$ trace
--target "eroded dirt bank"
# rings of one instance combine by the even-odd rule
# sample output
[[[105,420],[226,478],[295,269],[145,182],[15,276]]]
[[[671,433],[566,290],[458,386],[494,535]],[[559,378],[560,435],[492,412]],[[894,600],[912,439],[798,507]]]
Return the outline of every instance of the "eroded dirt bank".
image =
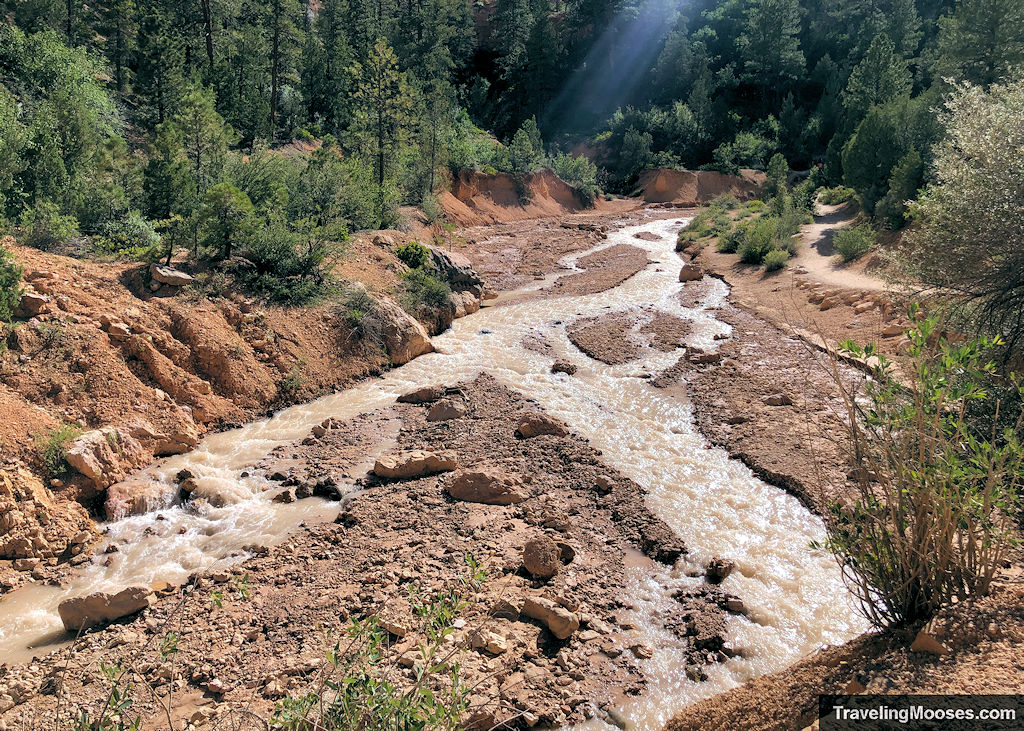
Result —
[[[408,589],[415,585],[427,591],[454,585],[466,574],[465,555],[475,556],[489,576],[460,619],[452,643],[469,645],[458,653],[465,680],[473,686],[473,727],[490,728],[504,720],[514,727],[565,723],[603,714],[599,706],[642,688],[636,662],[650,651],[629,639],[629,624],[621,620],[625,561],[656,560],[670,565],[686,550],[679,538],[647,510],[640,486],[601,463],[601,454],[553,421],[538,421],[539,407],[483,375],[476,380],[418,395],[419,404],[401,404],[345,422],[331,422],[294,445],[281,448],[253,468],[271,475],[284,500],[302,499],[335,474],[349,471],[385,434],[391,455],[417,449],[453,453],[457,471],[402,479],[361,478],[362,491],[347,503],[336,522],[306,527],[277,547],[252,549],[256,556],[231,569],[192,579],[184,588],[159,586],[161,597],[141,616],[80,639],[75,647],[0,673],[0,703],[12,708],[1,718],[8,728],[52,718],[56,706],[97,710],[108,689],[96,669],[100,660],[135,670],[134,708],[159,726],[163,719],[157,700],[174,688],[173,719],[194,719],[198,725],[242,718],[241,710],[269,717],[275,701],[316,687],[331,641],[351,618],[379,615],[390,630],[393,656],[415,657],[410,648],[421,637],[408,605]],[[676,613],[662,620],[692,641],[697,655],[722,647],[728,596],[709,586],[679,602]],[[452,498],[450,486],[461,470],[482,470],[515,489],[522,499],[505,506]],[[524,568],[524,546],[543,536],[557,542],[561,556],[554,578],[537,578]],[[573,625],[564,640],[522,612],[529,596],[550,600]],[[178,639],[173,663],[161,660],[158,648],[172,632]],[[522,423],[530,420],[552,433],[523,437]],[[408,682],[414,671],[403,666],[398,677]],[[247,598],[236,590],[244,575]],[[211,599],[214,591],[222,593],[221,607]]]

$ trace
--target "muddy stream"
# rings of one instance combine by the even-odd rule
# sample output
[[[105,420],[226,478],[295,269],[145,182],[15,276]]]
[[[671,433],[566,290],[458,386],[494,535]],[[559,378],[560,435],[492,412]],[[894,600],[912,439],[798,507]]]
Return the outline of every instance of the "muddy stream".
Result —
[[[679,260],[674,251],[675,235],[683,220],[658,220],[614,230],[596,250],[622,242],[645,249],[653,263],[617,287],[594,295],[539,298],[498,304],[455,322],[449,331],[433,339],[438,351],[345,391],[281,411],[273,417],[208,437],[191,453],[164,460],[145,471],[155,479],[169,481],[185,466],[199,478],[200,496],[218,496],[226,504],[200,513],[177,506],[107,524],[107,540],[121,545],[108,567],[99,554],[65,587],[28,586],[0,601],[0,662],[25,662],[67,640],[56,612],[57,603],[69,596],[159,580],[180,581],[195,571],[240,560],[245,544],[274,544],[302,522],[334,520],[339,505],[313,498],[285,505],[272,503],[260,477],[242,476],[245,469],[278,446],[301,438],[326,417],[347,418],[389,405],[403,392],[428,384],[450,385],[485,371],[532,398],[603,452],[603,459],[647,489],[647,505],[682,537],[691,552],[674,568],[651,572],[648,563],[630,569],[629,591],[638,641],[656,650],[641,666],[649,682],[641,697],[625,699],[619,711],[639,729],[656,729],[686,705],[790,664],[824,644],[840,643],[865,630],[831,557],[810,551],[809,542],[824,537],[823,524],[793,497],[760,481],[722,450],[709,448],[694,426],[690,407],[653,388],[645,378],[672,365],[678,353],[656,353],[623,365],[608,366],[587,357],[566,339],[565,324],[576,318],[644,306],[674,314],[693,322],[687,344],[714,350],[713,336],[731,328],[715,319],[713,309],[728,293],[719,280],[697,308],[684,308],[677,302]],[[723,583],[723,589],[742,598],[749,615],[730,617],[728,641],[744,653],[708,669],[707,683],[687,680],[682,649],[651,617],[670,605],[672,590],[701,581],[685,574],[718,554],[735,559],[737,568]],[[555,350],[547,356],[523,346],[524,337],[542,332]],[[549,373],[553,358],[569,359],[579,367],[574,377]],[[657,242],[633,238],[641,230],[659,235]],[[574,261],[589,252],[582,252],[562,261],[572,271]],[[527,288],[535,290],[551,282],[550,277]],[[367,455],[367,470],[376,455]]]

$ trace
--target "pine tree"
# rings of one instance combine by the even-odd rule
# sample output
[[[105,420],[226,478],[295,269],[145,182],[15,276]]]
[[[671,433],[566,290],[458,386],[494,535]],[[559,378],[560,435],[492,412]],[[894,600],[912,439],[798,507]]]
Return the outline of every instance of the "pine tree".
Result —
[[[911,84],[910,74],[904,59],[898,55],[892,41],[885,35],[878,35],[873,40],[863,60],[853,69],[843,95],[843,104],[847,115],[848,123],[851,128],[864,118],[870,108],[897,98],[909,92]]]
[[[217,177],[233,133],[215,109],[212,91],[208,89],[194,88],[183,96],[179,112],[175,118],[175,123],[181,131],[186,154],[189,160],[191,182],[197,199],[201,198]]]
[[[358,108],[355,124],[356,134],[362,139],[374,162],[375,179],[379,187],[383,187],[393,167],[399,145],[405,140],[411,125],[411,93],[403,73],[399,70],[395,54],[385,39],[377,39],[373,53],[364,65],[358,67],[355,72],[360,82],[353,96]]]
[[[941,76],[948,76],[986,86],[995,83],[1006,76],[1010,70],[1024,64],[1024,4],[1018,0],[961,0],[952,16],[939,19],[938,58],[935,71]]]
[[[780,98],[782,91],[794,80],[804,72],[805,58],[800,48],[799,35],[801,28],[798,0],[752,0],[746,12],[745,32],[736,41],[744,61],[744,75],[747,81],[761,89],[762,107],[766,105],[770,90],[774,98]]]
[[[177,106],[185,87],[182,71],[184,64],[184,49],[174,28],[172,15],[157,4],[148,5],[141,19],[138,40],[138,54],[135,91],[143,101],[144,115],[150,126],[154,127],[166,121]]]

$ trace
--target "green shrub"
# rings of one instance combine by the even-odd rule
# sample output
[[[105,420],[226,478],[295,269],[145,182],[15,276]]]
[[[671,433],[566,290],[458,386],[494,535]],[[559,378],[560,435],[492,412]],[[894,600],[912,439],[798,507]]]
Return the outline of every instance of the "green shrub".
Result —
[[[792,197],[794,206],[801,210],[812,211],[814,207],[814,203],[817,190],[817,185],[812,177],[809,177],[793,188]]]
[[[305,304],[330,290],[333,283],[330,273],[334,259],[341,250],[339,243],[323,239],[316,227],[293,231],[283,220],[274,218],[260,226],[245,242],[244,261],[235,268],[241,284],[249,290],[271,301],[296,305]]]
[[[54,478],[61,477],[69,472],[71,468],[66,459],[65,455],[68,445],[82,435],[82,429],[76,424],[65,423],[53,430],[39,434],[35,438],[36,448],[45,473],[49,476]]]
[[[416,240],[412,240],[398,247],[394,251],[395,255],[408,266],[413,269],[420,269],[427,265],[431,257],[430,250],[425,246]]]
[[[1019,509],[1021,480],[1024,470],[1024,449],[1013,429],[994,435],[990,422],[975,431],[966,417],[970,404],[988,399],[996,367],[989,359],[1001,340],[978,339],[954,344],[943,338],[936,318],[919,319],[912,308],[908,364],[901,363],[898,379],[892,363],[874,347],[842,342],[843,352],[871,364],[871,378],[852,381],[840,376],[836,361],[833,369],[846,406],[855,488],[832,507],[825,546],[835,554],[844,576],[871,624],[880,627],[909,624],[930,618],[942,605],[984,595],[1016,541],[1014,514]],[[1024,411],[1015,416],[1019,428]]]
[[[446,282],[424,269],[410,269],[402,274],[402,290],[400,294],[400,299],[403,306],[408,312],[414,312],[422,308],[435,309],[446,305],[450,302],[451,288]]]
[[[723,193],[714,198],[710,203],[710,207],[725,210],[732,210],[739,206],[739,202],[733,193]]]
[[[700,239],[719,235],[731,228],[732,223],[724,208],[712,206],[699,212],[680,232],[678,237],[679,241],[694,241]]]
[[[775,217],[763,216],[750,224],[745,230],[742,241],[739,243],[738,250],[741,262],[751,264],[761,264],[766,256],[775,246],[775,239],[778,229],[779,219]]]
[[[92,250],[100,256],[147,261],[158,261],[162,255],[161,238],[152,223],[144,218],[136,211],[131,211],[126,217],[103,223],[100,228],[100,236],[92,242]]]
[[[819,201],[826,205],[836,205],[844,203],[848,201],[854,196],[855,192],[852,188],[844,186],[836,186],[838,187],[827,188],[821,191],[819,195]]]
[[[10,321],[21,296],[21,285],[22,269],[7,249],[0,244],[0,322]]]
[[[785,267],[790,257],[790,252],[780,249],[776,249],[767,253],[763,259],[764,267],[766,272],[773,272],[781,269]]]
[[[41,201],[31,208],[25,210],[21,217],[22,239],[23,244],[45,251],[51,251],[79,234],[77,220],[72,216],[61,214],[60,210],[55,204],[45,201]]]
[[[866,254],[873,246],[875,242],[875,235],[869,224],[860,224],[856,226],[840,228],[834,235],[833,246],[844,262],[850,262]]]
[[[724,253],[735,253],[738,249],[745,235],[749,223],[743,223],[737,225],[720,236],[717,243],[717,251]]]
[[[433,193],[427,193],[424,197],[421,203],[421,208],[424,214],[424,218],[428,224],[432,224],[436,222],[442,217],[444,212],[439,200]]]
[[[765,209],[766,205],[763,200],[755,199],[746,202],[745,206],[747,210],[754,212],[760,212]]]
[[[550,160],[550,166],[557,176],[571,186],[585,205],[591,206],[599,193],[597,181],[597,166],[585,157],[561,153]]]

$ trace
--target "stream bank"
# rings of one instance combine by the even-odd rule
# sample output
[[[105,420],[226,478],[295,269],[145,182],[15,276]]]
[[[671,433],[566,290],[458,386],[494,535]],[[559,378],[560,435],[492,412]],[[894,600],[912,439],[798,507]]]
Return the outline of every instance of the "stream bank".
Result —
[[[342,563],[358,560],[345,541],[318,554],[307,552],[291,538],[305,521],[311,532],[332,524],[338,506],[315,498],[275,503],[279,488],[250,466],[277,448],[293,450],[327,417],[341,424],[393,407],[397,396],[416,388],[473,383],[482,370],[536,402],[536,408],[565,423],[570,441],[582,436],[598,452],[596,468],[629,477],[646,495],[642,512],[611,509],[610,526],[596,531],[613,551],[607,589],[583,600],[611,613],[593,618],[641,649],[635,652],[599,652],[636,680],[639,695],[613,698],[618,712],[641,728],[657,728],[683,706],[790,663],[821,645],[857,634],[833,563],[828,557],[808,553],[807,543],[822,536],[822,525],[791,497],[755,479],[750,471],[708,446],[693,424],[689,405],[649,383],[678,359],[677,347],[643,348],[640,358],[614,366],[595,361],[573,346],[566,333],[567,323],[640,306],[687,322],[685,345],[711,350],[731,328],[714,317],[727,293],[724,287],[710,289],[699,303],[686,307],[679,301],[678,262],[672,250],[679,219],[655,220],[612,231],[586,254],[590,263],[604,250],[628,244],[646,253],[647,266],[609,288],[584,295],[562,296],[541,271],[534,289],[463,320],[434,341],[438,351],[335,396],[289,409],[266,421],[208,438],[195,453],[170,459],[154,470],[156,479],[172,480],[180,469],[193,470],[205,497],[222,496],[224,503],[197,510],[183,506],[109,525],[107,539],[119,543],[118,553],[97,558],[72,593],[166,577],[182,582],[195,573],[209,592],[220,579],[230,588],[235,565],[258,545],[267,545],[267,559],[292,567],[272,586],[308,585],[325,573],[310,563],[329,550]],[[436,477],[414,494],[399,482],[356,495],[350,506],[372,516],[388,500],[409,501],[399,521],[411,520],[417,536],[435,529],[428,506],[449,503]],[[573,689],[588,677],[578,663],[605,627],[588,623],[553,655],[565,677],[553,681],[563,701],[577,698]],[[542,461],[513,471],[536,473],[557,507],[589,500],[606,481],[571,482],[567,493],[558,491],[558,473],[592,463]],[[6,687],[29,688],[25,703],[8,713],[46,712],[43,676],[61,666],[65,651],[11,671]],[[659,567],[634,549],[651,544],[650,527],[662,524],[686,541],[688,552],[674,567]],[[425,562],[429,555],[413,550],[411,577],[387,577],[380,591],[359,592],[359,608],[379,606],[411,579],[428,579],[439,569]],[[366,457],[391,448],[390,428],[369,429],[386,439],[363,452],[361,463],[333,468],[343,492],[365,486]],[[287,592],[261,631],[269,638],[285,622],[303,649],[322,657],[323,642],[312,643],[289,619],[292,601],[307,601]],[[722,602],[706,590],[703,568],[718,556],[736,566],[720,587],[740,603]],[[218,630],[231,648],[241,647],[252,632],[246,608],[218,620]],[[202,672],[194,679],[182,677],[179,696],[190,693],[215,700],[229,685],[220,678],[204,679]],[[117,647],[116,628],[87,636],[97,653]],[[504,532],[483,531],[513,562],[522,546],[501,540]],[[509,422],[472,432],[475,442],[515,430]],[[447,575],[461,569],[460,551],[437,557]],[[125,632],[150,634],[149,616],[128,622]],[[267,678],[247,677],[242,684],[249,699]],[[563,271],[581,273],[582,250],[565,262]],[[592,686],[593,704],[565,703],[576,714],[604,699]],[[338,597],[318,595],[325,612],[337,612]],[[446,432],[440,431],[418,446],[445,446]],[[515,441],[508,459],[521,460],[528,441]],[[552,373],[553,364],[565,361],[575,374]],[[558,516],[532,527],[558,531]],[[655,516],[633,528],[629,514]],[[575,555],[600,554],[600,540]],[[234,657],[242,650],[204,648]],[[473,422],[469,408],[455,420]],[[175,603],[165,598],[151,613]],[[530,710],[522,725],[540,715]],[[522,659],[534,661],[527,645]]]

